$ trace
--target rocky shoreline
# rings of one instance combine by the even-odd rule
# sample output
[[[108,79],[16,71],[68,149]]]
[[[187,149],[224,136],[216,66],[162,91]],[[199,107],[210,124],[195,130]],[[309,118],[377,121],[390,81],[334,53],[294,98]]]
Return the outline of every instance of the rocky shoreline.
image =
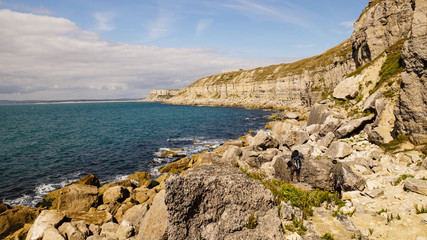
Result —
[[[329,235],[337,239],[424,239],[427,235],[427,158],[408,141],[397,142],[393,153],[368,141],[367,127],[377,116],[362,117],[350,120],[333,102],[325,101],[312,107],[309,112],[289,113],[272,116],[278,120],[267,123],[267,130],[262,130],[225,143],[212,151],[182,158],[160,169],[163,175],[153,181],[149,173],[138,172],[121,181],[100,186],[99,181],[95,176],[89,175],[78,181],[50,193],[39,203],[37,208],[1,205],[0,222],[0,235],[2,239],[318,239]],[[329,192],[328,174],[332,159],[341,159],[348,173],[342,202]],[[286,164],[295,148],[304,154],[305,158],[301,172],[302,182],[289,183],[289,169]]]
[[[0,239],[120,239],[408,239],[427,240],[427,151],[425,62],[427,58],[426,50],[427,2],[419,0],[371,0],[355,24],[355,30],[350,39],[320,55],[291,64],[282,64],[258,69],[220,74],[203,78],[184,89],[154,91],[148,100],[177,104],[192,104],[226,106],[267,107],[288,110],[271,117],[274,121],[266,124],[266,129],[227,141],[218,148],[189,157],[184,157],[159,169],[163,175],[153,180],[148,172],[138,172],[121,181],[100,186],[98,178],[91,175],[50,193],[34,208],[0,204]],[[342,200],[330,191],[328,176],[334,158],[340,160],[348,173]],[[290,169],[286,166],[294,149],[305,155],[301,171],[302,181],[289,183]]]

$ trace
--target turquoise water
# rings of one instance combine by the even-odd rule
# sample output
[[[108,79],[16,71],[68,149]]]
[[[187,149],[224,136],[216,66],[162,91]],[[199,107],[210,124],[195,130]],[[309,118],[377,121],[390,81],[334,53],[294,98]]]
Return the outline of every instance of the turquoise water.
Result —
[[[261,129],[267,121],[265,111],[240,108],[169,105],[158,103],[117,102],[111,103],[34,104],[24,105],[0,105],[0,200],[9,204],[33,206],[47,193],[91,173],[99,177],[102,183],[119,180],[136,171],[150,171],[155,177],[158,173],[156,168],[176,159],[160,157],[161,153],[172,148],[182,148],[181,153],[191,155],[218,146],[226,140],[239,137],[249,130]]]

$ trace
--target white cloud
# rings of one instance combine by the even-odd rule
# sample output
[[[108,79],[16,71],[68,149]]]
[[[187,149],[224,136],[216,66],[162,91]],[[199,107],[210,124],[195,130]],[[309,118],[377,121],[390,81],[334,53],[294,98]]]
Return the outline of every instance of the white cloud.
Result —
[[[281,4],[279,8],[266,5],[266,4],[254,1],[248,0],[235,0],[237,4],[223,4],[224,7],[233,9],[241,12],[250,16],[262,16],[263,19],[273,19],[292,24],[304,27],[309,27],[304,17],[306,10],[303,9],[287,1],[281,1]]]
[[[110,12],[97,12],[93,14],[93,16],[96,20],[96,30],[101,31],[110,31],[115,29],[114,25],[110,22],[114,19],[115,15],[114,13]]]
[[[200,19],[198,22],[196,29],[196,34],[195,32],[196,37],[200,37],[203,33],[213,22],[213,20],[211,19]]]
[[[144,39],[144,42],[151,42],[164,37],[168,36],[172,30],[174,22],[175,22],[174,13],[170,11],[168,11],[164,8],[160,8],[159,10],[159,14],[156,19],[152,22],[148,23],[146,26],[148,34],[147,35],[146,39]]]
[[[338,25],[343,26],[347,28],[353,28],[354,21],[344,21],[346,22],[342,22]]]
[[[0,12],[0,76],[0,99],[62,99],[140,97],[148,95],[151,89],[161,89],[182,88],[200,78],[211,74],[220,73],[222,69],[239,68],[247,69],[268,64],[260,61],[247,59],[239,59],[222,56],[211,49],[201,48],[165,48],[101,41],[96,33],[85,31],[77,27],[75,23],[67,19],[23,13],[14,12],[3,8]]]

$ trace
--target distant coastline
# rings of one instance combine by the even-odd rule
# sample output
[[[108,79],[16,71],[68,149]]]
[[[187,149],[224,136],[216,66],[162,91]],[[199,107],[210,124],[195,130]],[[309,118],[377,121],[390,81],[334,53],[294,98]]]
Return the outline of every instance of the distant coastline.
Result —
[[[19,104],[53,104],[72,103],[87,103],[108,102],[138,102],[144,100],[144,98],[122,98],[120,99],[85,99],[65,100],[0,100],[0,105]]]

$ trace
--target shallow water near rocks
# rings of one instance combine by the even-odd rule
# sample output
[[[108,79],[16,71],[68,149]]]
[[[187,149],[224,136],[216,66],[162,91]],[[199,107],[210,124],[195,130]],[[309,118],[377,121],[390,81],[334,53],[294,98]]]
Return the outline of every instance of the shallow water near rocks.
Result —
[[[190,155],[217,147],[226,140],[242,136],[249,130],[262,129],[267,121],[266,117],[269,113],[262,110],[254,110],[242,108],[169,105],[158,103],[117,102],[111,103],[34,104],[22,105],[0,105],[0,200],[11,205],[18,205],[34,206],[46,194],[90,173],[99,177],[102,183],[119,180],[137,171],[148,171],[155,175],[158,174],[157,168],[173,160],[173,158],[162,158],[160,153],[172,149],[183,154]]]

